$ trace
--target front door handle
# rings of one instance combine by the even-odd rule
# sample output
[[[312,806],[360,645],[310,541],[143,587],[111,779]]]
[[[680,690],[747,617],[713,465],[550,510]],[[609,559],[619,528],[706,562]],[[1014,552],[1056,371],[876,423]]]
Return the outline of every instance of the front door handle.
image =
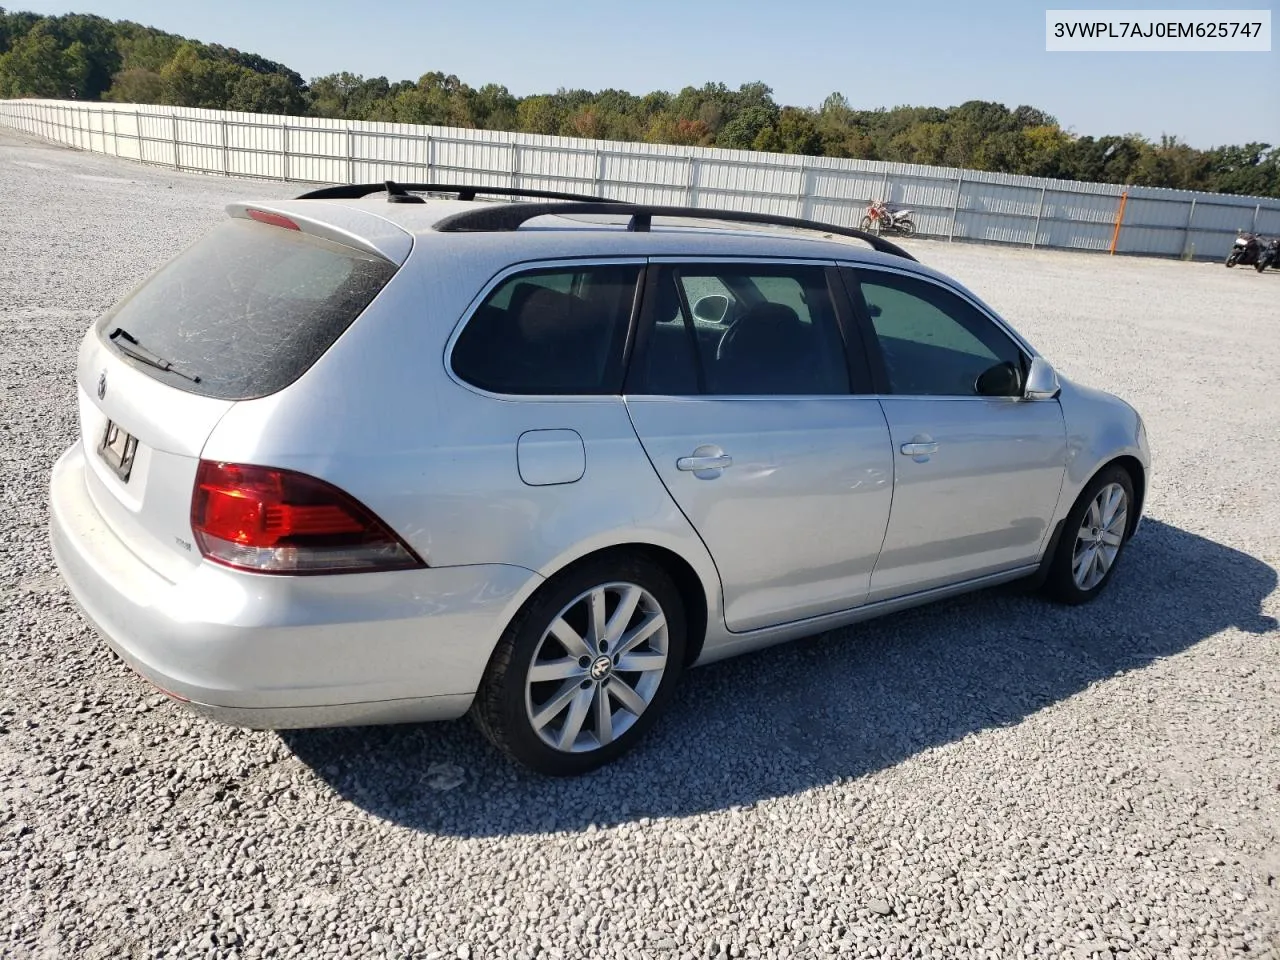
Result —
[[[676,465],[678,470],[693,473],[694,477],[701,480],[708,480],[720,477],[724,469],[731,466],[734,461],[716,444],[701,444],[688,456],[677,458]]]
[[[917,463],[924,463],[929,461],[930,457],[938,451],[938,443],[928,433],[916,433],[909,442],[901,444],[900,449],[901,454],[910,457]]]
[[[733,462],[731,457],[726,455],[716,456],[691,456],[679,458],[676,463],[678,469],[682,471],[689,471],[696,472],[706,470],[717,470],[731,466]]]
[[[902,444],[900,450],[903,455],[915,457],[932,455],[937,452],[938,446],[937,442],[929,441],[931,442],[911,442]]]

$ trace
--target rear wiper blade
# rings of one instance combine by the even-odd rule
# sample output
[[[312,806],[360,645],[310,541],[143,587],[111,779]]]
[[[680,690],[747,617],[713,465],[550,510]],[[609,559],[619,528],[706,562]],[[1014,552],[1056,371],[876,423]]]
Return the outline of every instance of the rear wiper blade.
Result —
[[[169,372],[189,380],[193,383],[200,383],[202,378],[184,372],[178,369],[169,361],[142,346],[137,339],[124,329],[118,327],[109,334],[109,338],[122,352],[139,361],[163,371]]]

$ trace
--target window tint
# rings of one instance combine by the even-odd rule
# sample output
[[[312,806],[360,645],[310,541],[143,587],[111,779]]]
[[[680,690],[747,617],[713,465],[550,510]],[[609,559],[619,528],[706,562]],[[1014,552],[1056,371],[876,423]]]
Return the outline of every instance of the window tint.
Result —
[[[1019,395],[1025,370],[1023,355],[1013,340],[969,303],[929,282],[893,274],[862,273],[860,285],[884,359],[893,394],[942,396]]]
[[[497,286],[472,316],[453,347],[452,364],[455,374],[477,387],[498,393],[568,395],[617,393],[620,389],[623,351],[640,269],[638,265],[590,265],[575,269],[542,270],[513,276]]]
[[[644,392],[655,394],[772,395],[817,395],[849,393],[849,377],[836,315],[822,266],[799,265],[726,264],[680,265],[661,267],[652,308],[654,319],[640,381]]]
[[[122,327],[143,349],[173,364],[172,372],[139,363],[138,368],[158,380],[190,392],[231,401],[274,394],[299,377],[331,346],[396,272],[396,266],[378,256],[291,230],[234,217],[218,226],[160,270],[97,324],[103,338]]]

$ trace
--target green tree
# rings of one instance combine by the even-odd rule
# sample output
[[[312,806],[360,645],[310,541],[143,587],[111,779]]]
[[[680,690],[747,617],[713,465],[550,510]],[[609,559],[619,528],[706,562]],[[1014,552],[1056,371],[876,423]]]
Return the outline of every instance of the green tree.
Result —
[[[539,134],[558,134],[565,113],[552,97],[545,95],[535,95],[522,99],[517,108],[517,117],[519,129],[524,132]]]
[[[139,67],[135,67],[123,70],[116,74],[111,87],[103,99],[124,103],[154,104],[163,102],[166,89],[164,80],[157,72]]]
[[[478,127],[497,130],[508,130],[515,129],[518,123],[518,109],[519,101],[505,86],[490,83],[485,85],[472,93],[470,97],[470,111]]]
[[[83,44],[77,42],[67,46],[62,45],[52,30],[43,23],[39,23],[31,30],[13,41],[8,51],[0,56],[0,95],[11,97],[32,96],[54,98],[78,97],[85,88],[91,71]]]
[[[716,140],[717,146],[738,149],[753,149],[757,138],[768,128],[772,127],[777,117],[777,112],[762,105],[755,105],[737,112],[734,117],[721,128]]]
[[[295,115],[302,113],[306,103],[306,97],[286,76],[275,73],[257,73],[242,68],[239,78],[235,82],[226,107],[231,110],[272,114]]]
[[[205,58],[195,44],[185,43],[162,69],[160,75],[165,86],[165,103],[179,106],[209,108],[226,108],[231,101],[236,85],[247,70],[229,61]]]
[[[184,42],[182,38],[128,22],[122,22],[117,25],[117,43],[123,69],[143,69],[157,73],[172,59]]]

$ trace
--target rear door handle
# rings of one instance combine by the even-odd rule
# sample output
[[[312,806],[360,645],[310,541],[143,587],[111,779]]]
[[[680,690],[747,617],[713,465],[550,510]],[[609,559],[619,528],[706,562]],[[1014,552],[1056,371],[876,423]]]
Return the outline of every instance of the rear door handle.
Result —
[[[903,455],[910,456],[928,456],[936,453],[938,449],[938,443],[932,441],[928,442],[911,442],[902,444],[900,450]]]
[[[696,472],[706,470],[713,470],[726,468],[732,465],[733,461],[729,455],[719,455],[717,456],[690,456],[677,459],[676,464],[678,470]]]

